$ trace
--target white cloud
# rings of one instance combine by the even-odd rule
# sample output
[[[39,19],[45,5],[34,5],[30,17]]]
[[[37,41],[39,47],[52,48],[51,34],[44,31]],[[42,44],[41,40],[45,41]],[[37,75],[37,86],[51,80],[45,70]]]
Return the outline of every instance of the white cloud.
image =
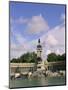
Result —
[[[13,19],[11,16],[10,21],[11,25],[12,24],[16,23],[14,24],[27,24],[29,21],[29,19],[27,18],[20,17],[16,19]]]
[[[51,50],[47,50],[46,52],[46,56],[47,55],[51,53]]]
[[[65,25],[59,25],[55,27],[52,29],[48,31],[50,32],[45,33],[47,34],[43,33],[45,34],[40,37],[42,45],[43,45],[43,50],[42,54],[43,52],[43,57],[46,58],[46,55],[50,52],[54,52],[58,54],[62,54],[65,53]]]
[[[22,45],[18,45],[14,44],[16,45],[11,44],[10,50],[11,54],[11,58],[18,57],[19,57],[23,54],[30,51],[30,48],[28,43],[22,43]]]
[[[28,50],[27,46],[26,48],[22,45],[15,45],[15,47],[13,47],[12,43],[11,46],[11,50],[10,48],[11,54],[11,59],[15,57],[20,57],[20,56],[28,51]]]
[[[58,48],[56,51],[57,56],[59,53],[60,55],[60,50]]]
[[[64,25],[65,23],[65,14],[61,14],[60,19],[63,23]]]
[[[21,24],[27,24],[29,21],[29,19],[21,17],[16,20],[15,21],[16,23]]]
[[[33,16],[29,22],[27,27],[29,35],[30,34],[38,34],[45,31],[49,29],[49,27],[47,23],[44,18],[43,18],[41,14],[37,16]]]
[[[58,43],[57,39],[52,35],[50,33],[46,39],[46,42],[50,45],[57,45]]]
[[[16,39],[19,44],[23,44],[26,43],[26,39],[19,33],[16,33],[15,35]]]
[[[65,45],[65,26],[63,25],[59,25],[53,28],[54,29],[49,30],[49,33],[48,31],[45,35],[45,33],[40,37],[42,42],[44,45],[44,46],[47,45],[55,46],[58,45],[56,46],[61,45],[61,46]]]
[[[61,18],[61,20],[65,20],[65,14],[61,14],[60,20]]]
[[[11,43],[11,58],[15,57],[19,57],[20,55],[25,53],[29,51],[29,52],[36,51],[36,46],[38,42],[38,40],[40,37],[41,41],[41,43],[43,47],[42,55],[44,59],[46,59],[46,55],[52,52],[56,52],[57,54],[60,53],[64,53],[65,51],[65,27],[62,23],[62,25],[55,26],[53,29],[49,30],[50,31],[46,33],[45,32],[46,31],[50,28],[49,27],[47,23],[42,16],[43,15],[38,15],[40,16],[33,16],[32,19],[29,20],[28,23],[27,20],[23,21],[22,20],[21,18],[20,21],[22,24],[24,22],[25,24],[27,22],[27,25],[28,32],[31,34],[39,34],[43,32],[44,32],[44,33],[43,35],[36,39],[31,41],[29,41],[20,34],[22,33],[16,32],[14,31],[16,30],[12,30],[12,32],[15,38],[18,43],[16,46],[16,43],[12,42]]]
[[[55,28],[49,32],[48,32],[46,36],[45,34],[40,37],[42,46],[43,46],[42,51],[42,56],[44,60],[45,60],[48,54],[52,52],[56,52],[57,54],[60,53],[64,53],[65,47],[64,49],[65,43],[64,42],[65,38],[64,35],[64,31],[65,31],[63,27],[59,28],[55,30]],[[13,43],[10,45],[12,45],[11,52],[11,57],[13,58],[14,57],[18,57],[22,55],[20,54],[23,54],[29,51],[29,52],[36,51],[36,47],[38,42],[38,39],[33,40],[29,42],[22,36],[20,35],[22,34],[18,33],[15,35],[17,42],[18,40],[19,45],[17,45]],[[61,48],[60,45],[61,45],[63,44],[63,45]],[[51,47],[52,46],[54,47]]]
[[[65,26],[64,25],[60,25],[58,26],[57,26],[52,30],[47,34],[49,34],[53,35],[58,41],[58,45],[63,45],[64,44],[65,46]]]
[[[12,41],[12,39],[11,39],[10,52],[11,54],[10,59],[19,57],[23,54],[27,52],[31,52],[35,50],[34,45],[35,47],[34,42],[35,41],[29,42],[28,43],[28,39],[27,41],[18,31],[17,33],[13,32],[13,34],[17,42],[17,44]]]

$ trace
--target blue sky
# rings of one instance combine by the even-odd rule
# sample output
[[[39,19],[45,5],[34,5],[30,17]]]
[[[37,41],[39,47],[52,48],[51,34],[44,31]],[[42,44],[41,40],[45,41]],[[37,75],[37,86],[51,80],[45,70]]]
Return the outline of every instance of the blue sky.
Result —
[[[42,4],[28,3],[18,3],[20,2],[16,3],[12,2],[10,4],[10,11],[11,9],[10,13],[10,17],[13,17],[11,18],[16,19],[20,17],[20,16],[24,16],[22,17],[27,18],[25,17],[30,18],[33,16],[37,16],[36,15],[42,14],[42,15],[48,22],[51,27],[55,26],[55,25],[60,23],[59,19],[60,21],[60,15],[64,13],[65,13],[65,6],[63,5],[58,5],[46,4]],[[53,20],[53,24],[52,22]]]
[[[47,4],[30,3],[24,3],[14,2],[10,2],[10,30],[11,34],[10,32],[11,50],[11,58],[18,57],[22,54],[27,52],[28,51],[32,51],[36,49],[37,41],[40,37],[41,39],[41,44],[43,45],[44,51],[43,49],[44,54],[41,56],[45,56],[44,57],[49,53],[53,51],[59,53],[64,53],[65,51],[65,5],[61,5]],[[61,33],[61,37],[60,35]],[[46,54],[45,52],[46,50]]]

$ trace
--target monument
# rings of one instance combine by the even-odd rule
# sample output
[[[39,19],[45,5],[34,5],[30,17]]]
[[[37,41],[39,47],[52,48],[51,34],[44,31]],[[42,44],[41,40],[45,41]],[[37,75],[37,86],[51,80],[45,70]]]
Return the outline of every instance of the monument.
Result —
[[[38,41],[37,50],[37,60],[38,64],[42,62],[41,53],[42,55],[42,47],[40,42],[40,38]]]
[[[40,40],[41,39],[38,39],[37,52],[37,70],[42,70],[44,66],[42,58],[42,46]]]

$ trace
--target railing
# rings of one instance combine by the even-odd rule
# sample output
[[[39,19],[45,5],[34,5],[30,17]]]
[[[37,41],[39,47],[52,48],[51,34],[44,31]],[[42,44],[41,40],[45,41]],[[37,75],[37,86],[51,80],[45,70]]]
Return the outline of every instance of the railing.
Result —
[[[35,63],[10,63],[10,67],[34,67]]]

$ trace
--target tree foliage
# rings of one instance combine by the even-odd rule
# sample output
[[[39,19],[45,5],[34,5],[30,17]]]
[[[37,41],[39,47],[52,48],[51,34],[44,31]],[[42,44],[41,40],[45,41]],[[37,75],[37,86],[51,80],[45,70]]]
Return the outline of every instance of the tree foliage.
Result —
[[[48,62],[59,61],[65,61],[66,60],[66,56],[65,53],[61,55],[56,55],[55,53],[52,53],[48,54],[47,58]]]
[[[15,58],[14,57],[11,61],[11,63],[35,63],[37,59],[37,56],[35,52],[31,52],[31,53],[28,52],[22,55],[18,58],[17,59]]]
[[[37,58],[37,54],[35,52],[31,52],[31,53],[28,52],[22,55],[18,58],[13,58],[11,61],[11,63],[36,63],[36,65],[38,61]],[[54,53],[50,53],[49,55],[48,53],[47,60],[49,62],[61,61],[65,61],[66,60],[66,56],[65,53],[61,55],[57,55]]]

